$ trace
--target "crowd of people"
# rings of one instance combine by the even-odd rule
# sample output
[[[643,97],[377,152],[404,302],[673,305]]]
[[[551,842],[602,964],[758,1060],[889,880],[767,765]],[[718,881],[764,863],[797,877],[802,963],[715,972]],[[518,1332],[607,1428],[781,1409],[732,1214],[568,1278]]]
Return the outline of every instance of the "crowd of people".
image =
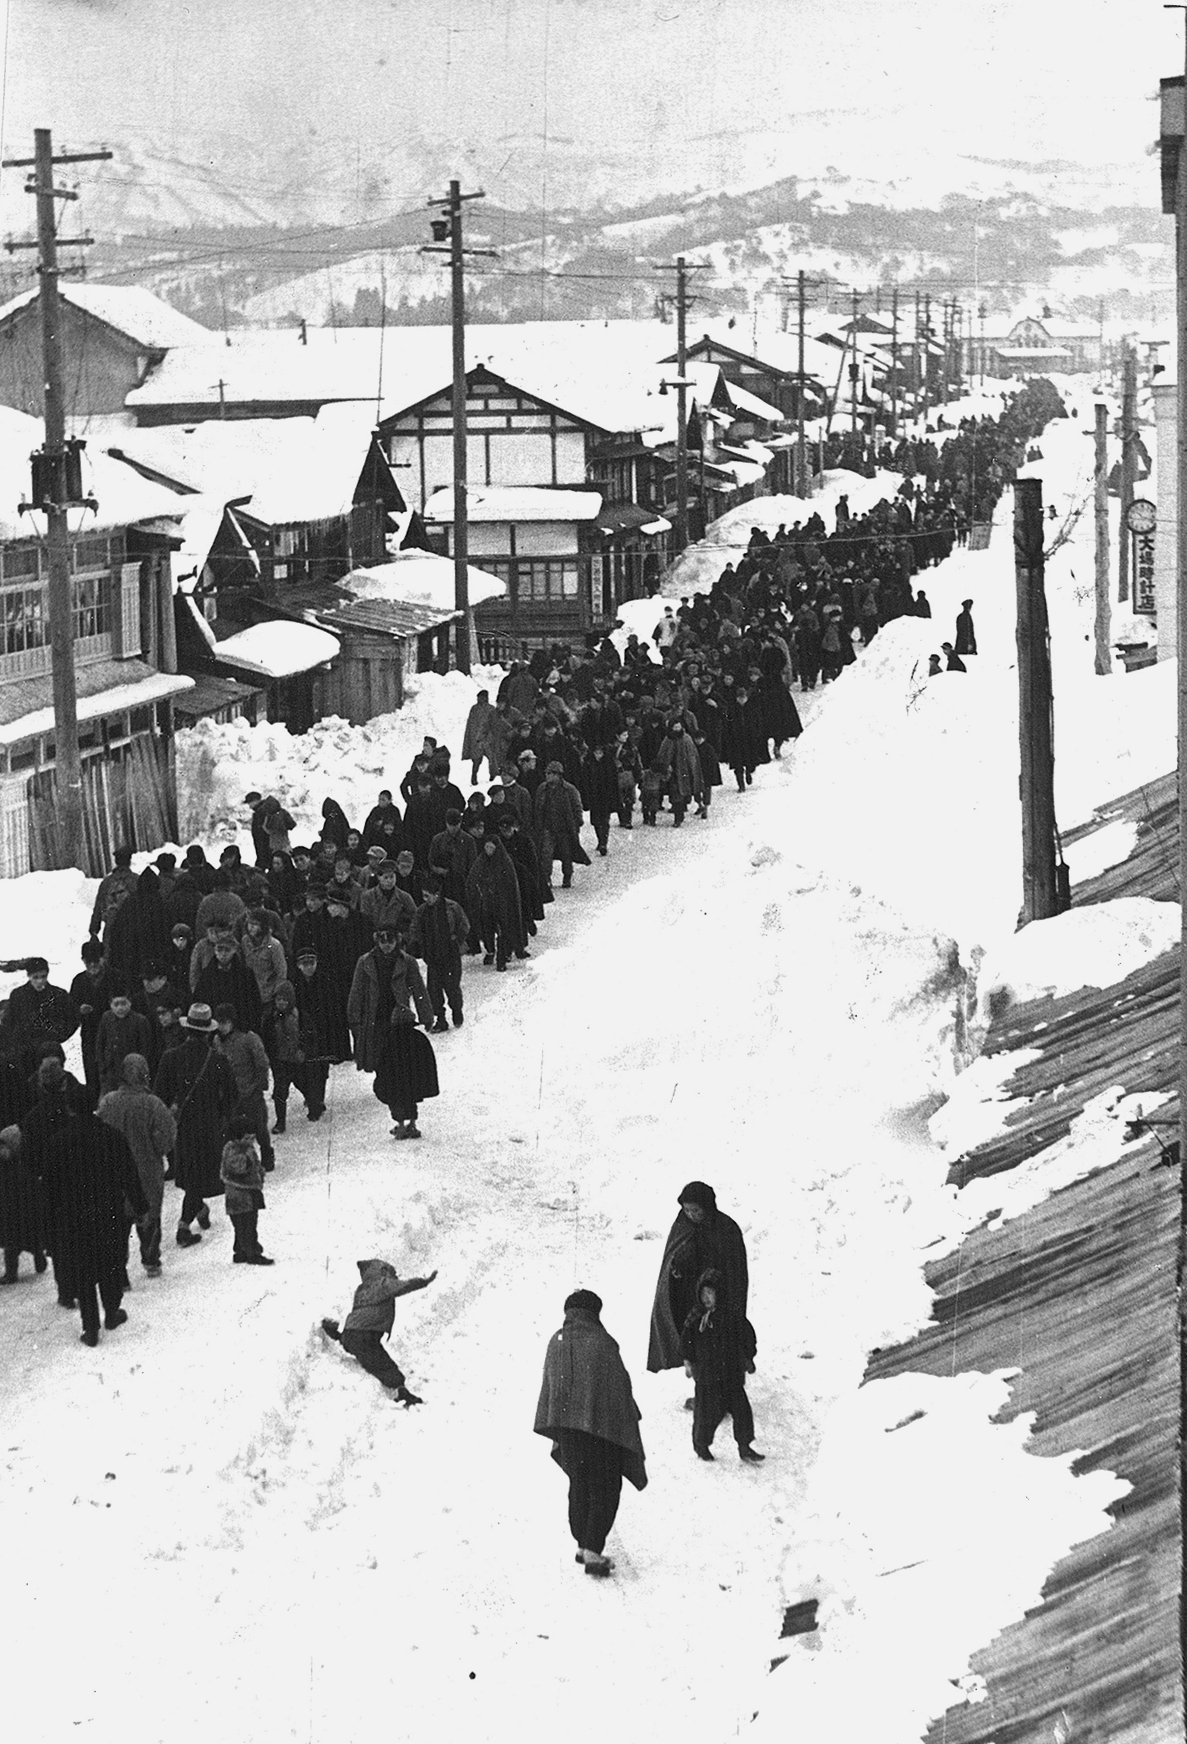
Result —
[[[466,722],[459,756],[427,737],[396,792],[382,789],[364,819],[326,797],[316,838],[298,843],[296,820],[277,795],[245,795],[251,854],[228,844],[214,866],[198,844],[135,873],[125,847],[99,885],[78,971],[68,988],[53,985],[43,956],[0,963],[27,976],[0,1007],[0,1284],[17,1284],[24,1253],[38,1276],[52,1266],[59,1304],[80,1311],[84,1344],[125,1323],[131,1231],[146,1276],[162,1275],[166,1184],[180,1192],[174,1242],[183,1250],[202,1241],[219,1196],[234,1230],[231,1263],[268,1266],[258,1222],[295,1091],[310,1123],[324,1117],[331,1070],[352,1061],[389,1113],[394,1141],[420,1139],[420,1107],[440,1092],[432,1037],[463,1026],[465,959],[501,973],[528,957],[551,906],[591,859],[581,838],[588,819],[597,856],[609,854],[612,832],[706,819],[725,768],[741,793],[802,729],[792,690],[832,681],[894,615],[931,613],[913,578],[962,539],[970,510],[985,512],[985,456],[993,456],[997,491],[1052,410],[1040,387],[1017,395],[999,422],[963,426],[929,458],[926,445],[903,445],[904,486],[894,499],[856,516],[842,497],[831,533],[819,515],[769,536],[760,530],[705,594],[664,607],[650,639],[589,636],[582,648],[542,647],[511,666],[493,698],[481,690]],[[697,1457],[709,1461],[715,1428],[730,1415],[742,1460],[758,1462],[744,1376],[754,1363],[743,1240],[702,1183],[689,1184],[665,1253],[653,1320],[649,1367],[686,1366],[695,1379],[692,1437]],[[631,1387],[592,1291],[567,1301],[565,1326],[550,1346],[537,1422],[570,1479],[570,1522],[586,1572],[609,1573],[604,1546],[623,1478],[646,1482]],[[383,1347],[398,1296],[429,1285],[378,1260],[364,1262],[352,1315],[323,1329],[405,1405],[421,1403]],[[944,650],[951,672],[977,651],[969,599]],[[66,1044],[77,1035],[82,1076],[68,1070]]]

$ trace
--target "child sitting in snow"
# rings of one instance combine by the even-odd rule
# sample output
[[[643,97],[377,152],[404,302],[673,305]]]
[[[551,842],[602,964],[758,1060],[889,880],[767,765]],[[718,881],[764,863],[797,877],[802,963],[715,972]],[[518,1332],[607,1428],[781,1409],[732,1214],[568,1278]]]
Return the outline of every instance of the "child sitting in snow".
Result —
[[[695,1381],[692,1436],[695,1453],[701,1460],[713,1460],[710,1448],[717,1427],[726,1415],[731,1416],[740,1459],[754,1464],[766,1457],[753,1449],[754,1421],[745,1386],[746,1373],[753,1372],[757,1338],[749,1321],[729,1304],[723,1274],[711,1267],[702,1273],[697,1284],[697,1303],[688,1314],[682,1327],[681,1346],[687,1372]]]
[[[361,1281],[355,1291],[352,1309],[343,1328],[335,1319],[322,1319],[321,1326],[326,1336],[338,1343],[363,1367],[391,1391],[396,1400],[408,1406],[421,1404],[422,1400],[406,1388],[404,1375],[392,1358],[382,1347],[382,1341],[390,1335],[394,1322],[394,1302],[397,1297],[425,1288],[436,1279],[436,1270],[426,1278],[401,1279],[393,1265],[380,1259],[357,1261]]]
[[[662,799],[665,780],[665,775],[662,765],[654,763],[644,769],[640,786],[640,795],[643,824],[655,826]]]
[[[245,1116],[236,1116],[230,1123],[221,1158],[220,1177],[224,1184],[226,1209],[234,1228],[233,1264],[273,1265],[273,1259],[264,1255],[258,1239],[257,1226],[258,1212],[266,1207],[262,1191],[264,1171],[251,1120]]]

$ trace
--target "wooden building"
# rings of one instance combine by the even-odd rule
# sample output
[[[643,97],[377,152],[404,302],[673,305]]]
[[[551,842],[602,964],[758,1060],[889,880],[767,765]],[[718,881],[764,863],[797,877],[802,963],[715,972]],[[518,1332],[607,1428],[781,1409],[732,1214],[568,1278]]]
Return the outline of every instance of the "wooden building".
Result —
[[[59,286],[60,334],[64,380],[68,385],[70,414],[77,417],[124,412],[127,395],[139,387],[175,346],[208,348],[217,356],[217,337],[141,287],[106,285],[63,280]],[[39,293],[31,290],[0,307],[0,403],[40,418],[43,409],[44,379],[41,351],[41,311]]]

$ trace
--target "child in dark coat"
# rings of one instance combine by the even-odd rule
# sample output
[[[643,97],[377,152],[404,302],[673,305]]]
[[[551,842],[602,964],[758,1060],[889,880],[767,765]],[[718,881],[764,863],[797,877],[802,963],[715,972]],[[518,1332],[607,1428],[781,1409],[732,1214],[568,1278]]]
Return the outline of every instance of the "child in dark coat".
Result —
[[[707,818],[713,787],[721,784],[720,764],[715,752],[702,731],[698,729],[691,734],[700,760],[700,783],[694,791],[693,797],[697,807],[696,817]]]
[[[407,1389],[402,1371],[382,1346],[382,1341],[390,1335],[394,1324],[395,1300],[402,1295],[425,1288],[436,1279],[436,1271],[424,1278],[401,1279],[393,1266],[379,1258],[357,1261],[361,1281],[355,1291],[352,1309],[343,1328],[335,1319],[323,1319],[320,1326],[327,1337],[337,1342],[392,1393],[395,1399],[407,1406],[422,1404],[422,1400]]]
[[[234,1228],[233,1263],[272,1265],[275,1261],[264,1254],[258,1238],[257,1228],[258,1212],[266,1207],[262,1190],[264,1171],[252,1120],[240,1114],[231,1120],[221,1157],[220,1176],[225,1188],[225,1206]]]
[[[697,1286],[697,1303],[688,1314],[682,1327],[681,1345],[687,1371],[695,1381],[692,1439],[698,1458],[713,1460],[710,1448],[716,1430],[725,1416],[730,1415],[741,1460],[754,1464],[766,1457],[753,1449],[754,1421],[745,1386],[746,1373],[753,1371],[757,1340],[751,1322],[729,1304],[723,1274],[711,1268],[702,1273]]]

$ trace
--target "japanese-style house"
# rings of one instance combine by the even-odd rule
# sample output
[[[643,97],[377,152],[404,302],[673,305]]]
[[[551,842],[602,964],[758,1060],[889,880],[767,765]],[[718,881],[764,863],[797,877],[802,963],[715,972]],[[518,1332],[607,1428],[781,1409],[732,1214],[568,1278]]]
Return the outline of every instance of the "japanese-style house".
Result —
[[[171,596],[171,552],[180,540],[175,495],[139,477],[104,455],[84,455],[84,481],[98,508],[70,511],[75,625],[74,645],[87,874],[98,875],[109,868],[112,850],[123,841],[146,849],[176,838],[177,818],[173,752],[173,700],[193,683],[177,671]],[[12,876],[65,864],[55,805],[56,753],[44,517],[18,513],[16,505],[29,494],[29,453],[41,442],[41,424],[17,412],[0,415],[0,755],[0,875]]]
[[[218,357],[218,337],[143,288],[63,280],[59,287],[59,331],[64,381],[69,385],[69,413],[75,417],[124,412],[126,397],[141,385],[175,347]],[[31,289],[0,307],[0,403],[39,417],[42,411],[44,393],[40,293]]]

